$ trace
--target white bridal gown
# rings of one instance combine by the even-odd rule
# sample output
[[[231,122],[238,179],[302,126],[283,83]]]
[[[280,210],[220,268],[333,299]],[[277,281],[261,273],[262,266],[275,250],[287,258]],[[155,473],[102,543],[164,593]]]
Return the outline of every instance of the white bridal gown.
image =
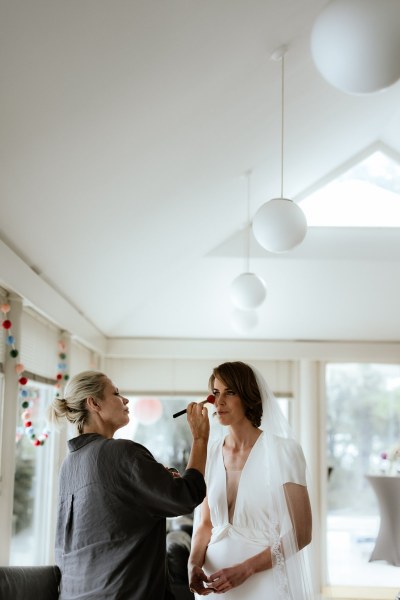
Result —
[[[232,523],[229,522],[226,486],[226,474],[222,451],[223,440],[210,448],[208,456],[206,482],[207,480],[208,498],[213,526],[212,534],[203,568],[207,575],[214,573],[220,569],[234,565],[262,551],[270,545],[269,534],[269,513],[268,506],[270,501],[268,469],[264,441],[264,434],[261,434],[251,450],[241,473]],[[242,585],[223,594],[208,594],[206,598],[223,600],[263,600],[276,598],[273,573],[270,569],[250,576]],[[282,438],[282,455],[287,458],[281,461],[284,466],[284,481],[305,485],[305,465],[302,452],[293,452],[293,440],[287,441]],[[199,600],[205,596],[195,596]]]

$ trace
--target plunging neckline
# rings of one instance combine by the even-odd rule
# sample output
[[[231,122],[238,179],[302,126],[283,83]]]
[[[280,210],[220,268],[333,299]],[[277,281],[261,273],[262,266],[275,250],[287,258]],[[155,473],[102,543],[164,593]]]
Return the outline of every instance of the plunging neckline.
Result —
[[[221,456],[222,464],[225,476],[225,483],[224,487],[225,493],[225,503],[227,514],[227,521],[233,526],[235,519],[238,496],[239,496],[240,486],[242,480],[243,472],[245,472],[247,465],[255,447],[262,436],[263,432],[262,431],[258,437],[251,448],[245,461],[243,467],[240,472],[237,486],[234,509],[232,515],[232,519],[230,522],[229,517],[228,495],[227,490],[227,471],[225,465],[224,457],[223,453],[223,449],[225,442],[227,436],[223,439],[221,447]]]

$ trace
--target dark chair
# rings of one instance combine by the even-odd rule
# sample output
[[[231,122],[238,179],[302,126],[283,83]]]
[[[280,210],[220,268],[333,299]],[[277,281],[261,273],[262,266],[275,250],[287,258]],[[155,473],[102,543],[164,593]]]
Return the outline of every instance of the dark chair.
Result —
[[[193,600],[194,596],[189,590],[187,565],[190,552],[191,538],[188,532],[183,530],[174,530],[167,533],[166,542],[168,567],[173,591],[177,600]]]
[[[0,566],[0,600],[57,600],[59,597],[60,572],[57,566],[27,566],[21,567],[17,566],[11,567]]]

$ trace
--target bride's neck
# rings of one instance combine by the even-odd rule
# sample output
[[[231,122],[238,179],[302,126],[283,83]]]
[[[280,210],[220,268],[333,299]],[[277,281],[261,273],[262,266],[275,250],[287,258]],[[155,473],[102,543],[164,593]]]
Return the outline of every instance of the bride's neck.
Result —
[[[252,447],[255,443],[262,432],[261,430],[255,427],[250,424],[250,428],[248,427],[230,427],[230,432],[225,440],[225,445],[229,448],[237,451],[246,449]]]

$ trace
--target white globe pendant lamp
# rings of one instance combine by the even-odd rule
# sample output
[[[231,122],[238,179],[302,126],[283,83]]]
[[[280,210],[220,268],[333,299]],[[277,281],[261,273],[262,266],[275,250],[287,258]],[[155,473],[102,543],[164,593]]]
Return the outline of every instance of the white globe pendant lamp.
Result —
[[[315,64],[320,73],[333,87],[350,94],[366,94],[383,90],[400,79],[400,2],[396,0],[331,0],[325,7],[315,20],[311,34],[311,53]]]
[[[254,217],[253,222],[253,232],[256,239],[263,248],[273,253],[281,253],[291,250],[302,242],[307,232],[307,223],[305,215],[298,205],[291,200],[283,197],[279,197],[270,200],[260,207]]]
[[[254,273],[250,272],[249,263],[250,265],[250,233],[251,229],[250,224],[250,181],[251,171],[246,171],[247,183],[247,224],[246,228],[245,271],[235,278],[230,285],[230,297],[233,304],[237,309],[247,310],[252,310],[260,306],[266,298],[266,286],[264,281]]]
[[[284,46],[275,51],[272,56],[272,60],[281,60],[281,182],[281,196],[268,201],[259,208],[253,219],[252,225],[253,233],[258,243],[266,250],[273,253],[280,253],[289,251],[301,243],[305,238],[307,231],[307,223],[305,215],[299,206],[291,200],[284,197],[283,190],[284,150],[284,57],[288,48]]]
[[[232,302],[236,308],[248,310],[257,308],[262,304],[266,297],[266,287],[264,281],[254,273],[246,272],[240,275],[233,280],[230,287],[230,294]]]

